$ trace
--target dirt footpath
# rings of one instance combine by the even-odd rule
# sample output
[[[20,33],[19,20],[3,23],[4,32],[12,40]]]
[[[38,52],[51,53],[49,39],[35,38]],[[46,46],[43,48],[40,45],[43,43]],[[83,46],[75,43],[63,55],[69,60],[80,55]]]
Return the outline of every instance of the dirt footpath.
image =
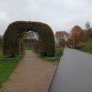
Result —
[[[56,65],[52,64],[48,62],[46,62],[42,59],[40,58],[32,52],[30,51],[26,51],[26,53],[24,57],[19,63],[17,67],[13,73],[12,73],[11,77],[3,86],[0,92],[48,92],[48,89],[50,85],[54,72],[56,68]]]

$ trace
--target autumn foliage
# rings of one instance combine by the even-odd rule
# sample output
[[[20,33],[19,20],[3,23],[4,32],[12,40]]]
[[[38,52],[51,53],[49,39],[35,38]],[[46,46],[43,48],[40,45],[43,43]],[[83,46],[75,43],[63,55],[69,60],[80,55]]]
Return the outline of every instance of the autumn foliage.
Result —
[[[68,35],[68,33],[64,31],[57,31],[55,35],[56,43],[56,47],[65,47],[66,43],[66,41],[65,41]]]
[[[84,32],[81,28],[81,27],[76,25],[76,27],[75,25],[70,34],[70,37],[69,37],[67,42],[68,46],[69,46],[73,48],[77,48],[78,47],[78,43],[83,40],[84,40]]]

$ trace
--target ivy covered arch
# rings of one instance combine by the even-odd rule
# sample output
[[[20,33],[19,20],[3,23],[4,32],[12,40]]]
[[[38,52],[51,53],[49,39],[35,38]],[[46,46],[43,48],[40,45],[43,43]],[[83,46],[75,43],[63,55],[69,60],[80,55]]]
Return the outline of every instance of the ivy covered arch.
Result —
[[[25,21],[18,21],[11,23],[6,30],[4,36],[4,42],[3,51],[4,55],[8,56],[13,54],[15,55],[19,55],[22,50],[20,50],[20,46],[23,46],[19,43],[21,43],[21,39],[23,38],[23,33],[26,32],[30,31],[31,30],[35,32],[38,32],[39,34],[39,45],[40,43],[39,50],[41,55],[54,56],[55,52],[55,44],[54,35],[52,30],[47,24],[39,22]]]

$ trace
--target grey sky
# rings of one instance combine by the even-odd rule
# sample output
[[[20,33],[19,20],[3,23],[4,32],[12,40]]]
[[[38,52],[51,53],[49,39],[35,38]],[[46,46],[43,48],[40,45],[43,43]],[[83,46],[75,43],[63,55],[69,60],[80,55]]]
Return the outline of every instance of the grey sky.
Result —
[[[85,22],[89,21],[91,24],[92,16],[92,0],[0,0],[0,34],[2,34],[6,31],[5,30],[9,24],[10,23],[17,20],[21,20],[36,21],[44,22],[50,25],[54,32],[61,30],[61,31],[63,30],[68,31],[75,25],[81,25],[79,26],[84,27],[85,23]]]

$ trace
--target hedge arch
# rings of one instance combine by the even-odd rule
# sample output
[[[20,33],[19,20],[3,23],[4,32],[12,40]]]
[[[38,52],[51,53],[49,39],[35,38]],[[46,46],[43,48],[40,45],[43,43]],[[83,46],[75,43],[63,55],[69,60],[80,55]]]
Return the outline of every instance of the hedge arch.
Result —
[[[11,23],[6,30],[4,34],[4,42],[3,51],[4,55],[9,56],[13,54],[15,55],[19,55],[22,50],[20,50],[20,46],[22,46],[21,43],[22,43],[23,33],[26,32],[30,31],[31,30],[35,32],[38,32],[39,34],[39,41],[40,47],[39,45],[40,54],[44,55],[44,54],[48,56],[54,56],[55,52],[55,44],[54,35],[52,30],[47,24],[39,22],[25,21],[17,21],[12,23]]]

